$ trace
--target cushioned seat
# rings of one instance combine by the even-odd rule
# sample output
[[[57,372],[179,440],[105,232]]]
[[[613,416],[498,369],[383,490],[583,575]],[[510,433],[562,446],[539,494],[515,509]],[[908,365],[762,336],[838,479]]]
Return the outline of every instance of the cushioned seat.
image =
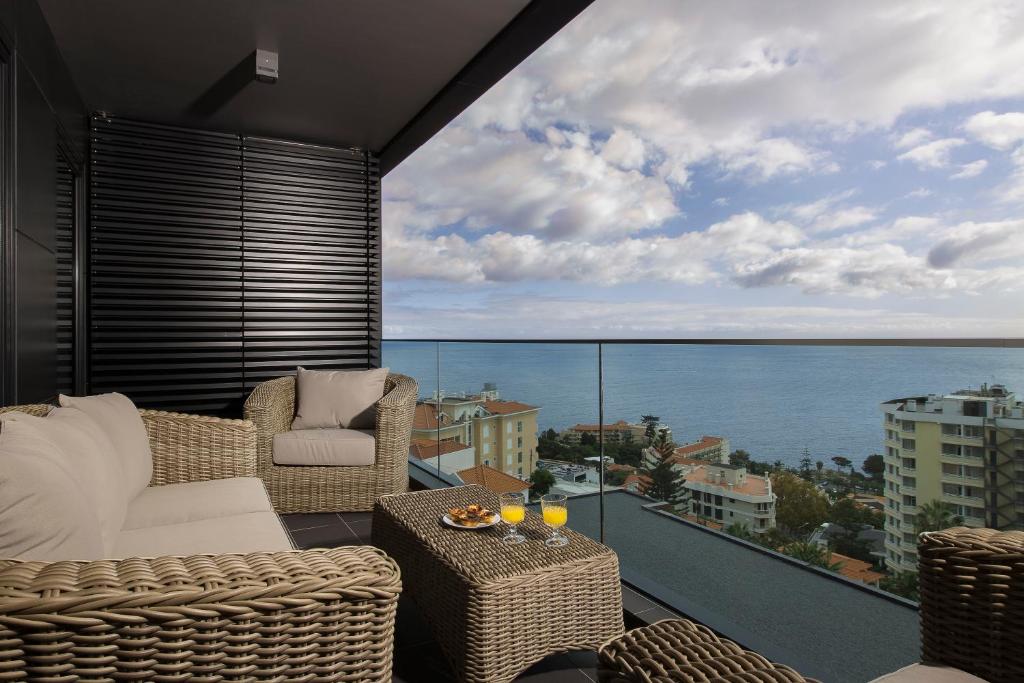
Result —
[[[288,431],[273,436],[273,463],[279,465],[330,466],[364,466],[373,465],[375,461],[376,440],[374,430],[335,429],[308,429]]]
[[[933,666],[919,663],[898,670],[875,679],[871,683],[986,683],[983,679],[955,668],[942,666]]]
[[[129,503],[122,531],[142,528],[191,522],[256,512],[272,512],[273,508],[262,480],[255,477],[235,477],[148,487]]]
[[[184,556],[202,554],[242,553],[293,550],[292,543],[279,518],[273,511],[246,513],[186,522],[125,530],[120,533],[115,542],[113,558],[172,556]]]

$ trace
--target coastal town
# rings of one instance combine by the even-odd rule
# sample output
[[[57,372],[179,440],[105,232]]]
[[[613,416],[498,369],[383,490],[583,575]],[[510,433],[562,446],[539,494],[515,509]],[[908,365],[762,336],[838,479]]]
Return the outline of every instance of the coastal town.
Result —
[[[761,547],[787,557],[916,600],[917,594],[915,543],[917,533],[954,525],[1012,527],[1020,522],[1014,509],[1024,490],[1014,472],[1015,463],[1024,460],[1024,403],[998,383],[946,394],[882,401],[880,452],[865,454],[861,463],[839,455],[815,460],[806,449],[795,468],[780,461],[764,462],[742,449],[733,449],[727,435],[702,435],[692,442],[676,443],[671,426],[650,414],[599,424],[580,423],[541,431],[538,426],[541,407],[502,397],[497,385],[487,383],[476,393],[440,393],[417,402],[409,461],[458,483],[478,483],[498,493],[521,491],[532,497],[555,491],[576,498],[617,491],[643,499],[644,509]],[[985,444],[990,444],[996,477],[985,478]]]

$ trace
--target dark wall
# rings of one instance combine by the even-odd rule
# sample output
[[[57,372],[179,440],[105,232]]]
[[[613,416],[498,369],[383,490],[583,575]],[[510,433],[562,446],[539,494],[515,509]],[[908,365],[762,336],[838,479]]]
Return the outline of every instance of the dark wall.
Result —
[[[380,271],[379,174],[376,159],[362,151],[183,129],[99,115],[92,117],[90,192],[90,391],[121,391],[143,406],[203,413],[238,415],[247,392],[260,381],[305,367],[364,368],[380,365]]]
[[[3,324],[0,346],[3,362],[2,399],[4,404],[34,402],[53,398],[58,390],[58,220],[58,204],[62,201],[58,178],[58,165],[73,179],[82,173],[86,136],[86,111],[35,0],[7,0],[0,3],[0,102],[0,126],[4,135],[2,177],[6,208],[0,230],[0,249],[4,276],[2,280]]]

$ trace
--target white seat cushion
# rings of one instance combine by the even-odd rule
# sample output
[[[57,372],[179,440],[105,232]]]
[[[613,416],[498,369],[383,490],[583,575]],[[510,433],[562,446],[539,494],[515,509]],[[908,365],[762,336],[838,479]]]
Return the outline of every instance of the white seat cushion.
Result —
[[[362,466],[373,465],[375,461],[375,434],[373,430],[327,429],[310,429],[306,430],[295,430],[275,435],[273,442],[273,460],[275,464],[284,465],[328,466]]]
[[[105,555],[100,524],[90,500],[76,482],[72,460],[52,441],[30,423],[11,420],[4,421],[0,430],[0,546],[0,557],[44,561],[101,559]]]
[[[117,536],[123,526],[128,502],[121,462],[114,446],[103,429],[85,412],[70,408],[53,408],[46,417],[33,416],[18,412],[11,412],[0,416],[4,423],[15,421],[29,425],[43,437],[53,442],[65,456],[69,474],[85,497],[99,522],[105,552],[111,552]]]
[[[934,666],[918,663],[898,670],[875,679],[870,683],[986,683],[983,679],[957,669],[949,667]]]
[[[127,530],[190,522],[256,512],[273,512],[273,507],[261,479],[252,477],[230,478],[148,487],[129,503],[123,529]]]
[[[127,499],[131,499],[149,485],[153,472],[153,462],[147,430],[137,409],[130,399],[118,392],[98,395],[81,397],[58,396],[61,406],[85,412],[103,429],[118,452],[124,474]]]
[[[119,535],[114,550],[114,558],[144,557],[285,551],[293,549],[290,538],[277,515],[272,512],[252,512],[187,522],[126,530]]]

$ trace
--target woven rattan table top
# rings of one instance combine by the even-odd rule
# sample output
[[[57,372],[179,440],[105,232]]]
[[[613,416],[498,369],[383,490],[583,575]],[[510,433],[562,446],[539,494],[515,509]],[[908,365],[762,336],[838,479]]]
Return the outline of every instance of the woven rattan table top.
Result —
[[[570,565],[614,554],[611,549],[567,528],[561,532],[570,539],[568,545],[554,548],[544,546],[543,541],[551,534],[538,513],[528,510],[526,518],[518,529],[528,540],[520,545],[506,545],[501,540],[509,528],[503,523],[484,529],[453,529],[443,524],[440,519],[451,507],[463,507],[472,503],[480,503],[491,509],[498,510],[499,496],[478,484],[423,491],[383,497],[378,500],[378,511],[389,515],[421,541],[431,553],[442,559],[472,583],[485,583],[562,565]],[[572,514],[571,498],[568,503],[570,519]]]

